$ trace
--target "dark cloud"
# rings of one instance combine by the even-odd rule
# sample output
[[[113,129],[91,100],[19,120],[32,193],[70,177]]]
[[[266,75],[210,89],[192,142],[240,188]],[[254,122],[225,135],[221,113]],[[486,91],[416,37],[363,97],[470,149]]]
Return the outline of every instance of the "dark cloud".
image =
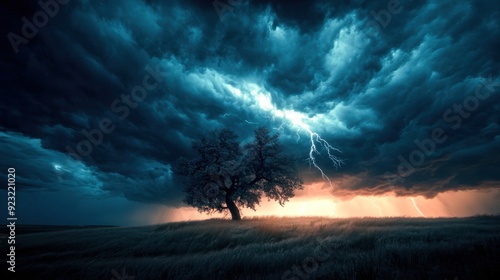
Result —
[[[191,155],[190,142],[210,129],[223,126],[233,127],[243,141],[258,124],[278,129],[283,123],[282,139],[296,155],[307,183],[321,181],[321,174],[305,162],[310,146],[306,130],[297,131],[301,126],[280,117],[279,112],[296,112],[310,129],[341,150],[346,165],[336,170],[321,149],[318,163],[335,184],[334,195],[397,193],[401,195],[424,195],[430,197],[444,191],[496,187],[500,181],[499,98],[499,29],[500,7],[488,1],[442,2],[400,1],[397,13],[388,13],[388,1],[341,1],[334,5],[326,1],[244,1],[220,18],[210,1],[151,1],[129,0],[117,4],[113,1],[70,1],[26,44],[21,44],[16,55],[8,39],[2,41],[2,101],[0,106],[1,150],[10,160],[1,163],[22,170],[21,181],[25,190],[52,191],[69,188],[97,196],[123,196],[133,201],[180,205],[182,188],[171,173],[171,166],[178,157]],[[42,9],[35,3],[30,5],[8,0],[2,11],[2,35],[11,32],[21,35],[22,16],[32,20],[33,14]],[[91,146],[92,152],[80,158],[67,158],[68,146],[75,150],[87,139],[83,131],[91,132],[99,127],[104,118],[115,128],[102,136],[102,143]],[[144,101],[128,106],[121,96],[131,94],[154,71],[158,86],[148,91]],[[435,129],[442,129],[447,139],[427,153],[421,152],[417,143],[431,138]],[[400,159],[411,162],[413,157],[424,155],[422,162],[408,167]],[[386,22],[374,30],[374,13],[380,14]],[[457,113],[454,103],[467,107],[467,118]],[[471,97],[484,80],[492,84],[477,91],[483,98]]]

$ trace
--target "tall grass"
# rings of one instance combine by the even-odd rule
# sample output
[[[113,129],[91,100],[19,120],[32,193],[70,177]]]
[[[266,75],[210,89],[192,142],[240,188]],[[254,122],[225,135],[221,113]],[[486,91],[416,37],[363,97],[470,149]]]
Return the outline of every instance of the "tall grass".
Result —
[[[256,218],[239,221],[217,220],[172,223],[143,227],[98,228],[17,235],[16,242],[17,248],[16,275],[22,279],[113,279],[112,269],[120,272],[125,268],[127,273],[137,279],[282,279],[284,272],[291,271],[285,278],[290,279],[486,279],[500,279],[500,216],[445,219],[391,218],[328,219],[319,217],[297,218]],[[327,260],[318,261],[314,269],[303,265],[304,260],[314,259],[315,252],[321,244],[330,248]],[[8,248],[2,243],[2,253]],[[294,274],[294,266],[301,274]]]

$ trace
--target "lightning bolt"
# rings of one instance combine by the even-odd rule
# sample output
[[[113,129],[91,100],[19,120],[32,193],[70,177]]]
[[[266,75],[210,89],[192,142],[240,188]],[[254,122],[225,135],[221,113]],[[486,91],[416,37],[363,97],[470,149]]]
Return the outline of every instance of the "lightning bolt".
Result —
[[[300,129],[298,129],[297,128],[296,133],[297,138],[296,143],[298,143],[300,139],[300,134],[299,133]]]
[[[240,83],[238,87],[232,86],[237,83],[227,81],[229,78],[222,76],[216,72],[212,72],[218,79],[224,81],[224,85],[227,92],[242,103],[259,110],[268,116],[262,116],[274,120],[281,119],[281,124],[277,129],[282,130],[286,122],[290,128],[296,130],[297,142],[301,139],[299,133],[301,131],[307,134],[310,144],[307,161],[308,160],[310,166],[316,168],[321,174],[322,178],[328,182],[333,187],[331,180],[317,162],[317,156],[321,155],[320,150],[325,151],[328,158],[333,164],[337,168],[341,167],[344,163],[342,159],[336,156],[335,153],[342,153],[339,149],[335,148],[316,131],[311,128],[311,123],[316,120],[292,109],[278,109],[272,99],[270,93],[258,85],[253,83]],[[244,121],[250,124],[254,123],[246,120]]]
[[[280,131],[280,130],[284,130],[284,126],[285,124],[286,123],[282,122],[279,127],[273,129]]]
[[[248,121],[249,120],[245,120],[246,123],[251,124],[255,124],[255,125],[259,123]]]
[[[415,208],[420,214],[421,216],[426,217],[421,211],[418,207],[413,197],[410,197],[411,201],[412,201]]]
[[[323,171],[316,162],[315,154],[320,155],[319,151],[317,149],[316,144],[318,144],[324,148],[327,151],[328,157],[332,162],[336,168],[340,167],[343,161],[332,154],[333,151],[340,151],[329,144],[328,142],[321,138],[319,134],[308,129],[307,132],[309,133],[311,145],[310,147],[308,160],[309,164],[314,166],[315,168],[319,170],[321,174],[323,179],[327,180],[332,187],[332,183],[330,179]]]
[[[291,125],[291,127],[296,129],[297,143],[300,139],[299,131],[304,131],[308,135],[310,146],[307,160],[309,165],[317,169],[320,173],[323,179],[327,181],[332,188],[333,186],[331,180],[325,173],[322,168],[318,165],[316,156],[320,155],[319,148],[325,149],[329,159],[337,169],[344,163],[342,159],[334,155],[334,152],[341,152],[340,150],[334,147],[316,132],[312,130],[310,126],[306,122],[306,118],[304,114],[291,110],[282,110],[276,109],[274,106],[268,110],[273,114],[273,117],[280,118],[288,121]],[[265,104],[269,104],[270,102],[265,101]],[[284,123],[281,124],[281,129]]]
[[[378,210],[379,216],[382,216],[382,209],[376,204],[374,200],[366,197],[364,198],[368,200],[371,202],[372,206],[373,206]]]

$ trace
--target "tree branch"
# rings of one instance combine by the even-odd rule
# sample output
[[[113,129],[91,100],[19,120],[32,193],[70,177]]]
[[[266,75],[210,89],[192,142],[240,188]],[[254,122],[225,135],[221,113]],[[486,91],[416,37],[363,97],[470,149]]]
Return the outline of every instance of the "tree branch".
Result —
[[[248,185],[251,186],[253,185],[262,179],[264,179],[264,178],[260,176],[255,176],[257,177],[253,179]]]

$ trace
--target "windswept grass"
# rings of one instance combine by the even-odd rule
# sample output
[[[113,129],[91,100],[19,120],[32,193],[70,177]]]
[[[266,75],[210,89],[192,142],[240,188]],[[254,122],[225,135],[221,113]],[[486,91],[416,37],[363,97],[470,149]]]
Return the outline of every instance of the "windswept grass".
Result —
[[[298,218],[263,218],[238,221],[218,220],[173,223],[143,227],[96,228],[25,234],[16,237],[16,275],[25,279],[113,279],[112,269],[120,273],[125,269],[127,274],[138,279],[441,279],[500,279],[500,217],[480,217],[448,219],[391,218],[327,219],[318,217]],[[328,253],[320,258],[317,253],[321,249]],[[6,253],[7,249],[3,242],[1,251]]]

